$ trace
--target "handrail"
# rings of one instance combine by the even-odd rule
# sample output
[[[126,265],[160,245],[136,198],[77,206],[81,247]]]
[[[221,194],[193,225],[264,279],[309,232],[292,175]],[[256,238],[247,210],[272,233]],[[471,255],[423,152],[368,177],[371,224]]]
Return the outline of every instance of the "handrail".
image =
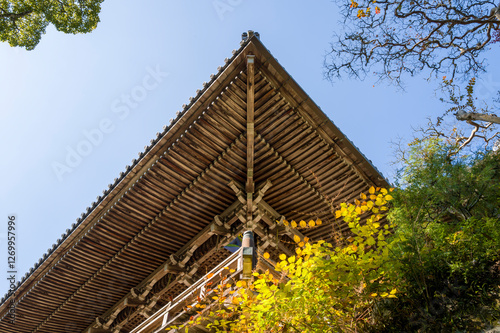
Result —
[[[187,303],[193,307],[198,303],[197,296],[204,298],[205,288],[207,285],[216,284],[221,279],[220,274],[227,268],[236,270],[231,275],[232,278],[238,279],[237,277],[241,272],[243,268],[241,264],[241,251],[236,251],[209,272],[180,294],[174,299],[159,310],[146,320],[133,329],[130,333],[150,333],[163,331],[167,327],[171,325],[174,321],[185,313],[184,308]]]

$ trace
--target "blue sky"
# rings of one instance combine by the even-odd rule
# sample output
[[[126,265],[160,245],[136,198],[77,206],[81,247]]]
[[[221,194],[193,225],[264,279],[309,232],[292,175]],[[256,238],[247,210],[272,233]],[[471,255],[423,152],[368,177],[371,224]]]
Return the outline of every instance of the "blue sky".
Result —
[[[258,31],[264,44],[292,76],[332,120],[386,177],[392,178],[390,162],[393,158],[390,140],[411,136],[411,127],[425,124],[425,116],[438,115],[445,108],[434,96],[434,84],[418,78],[407,81],[407,93],[402,93],[387,85],[374,85],[375,78],[369,78],[364,82],[348,80],[331,84],[323,78],[323,59],[334,31],[340,29],[337,5],[326,0],[308,1],[221,0],[211,1],[152,0],[141,2],[126,0],[106,0],[103,4],[100,24],[93,33],[85,35],[65,35],[50,27],[37,48],[29,52],[0,44],[0,144],[2,184],[0,194],[0,270],[7,272],[5,235],[9,214],[17,214],[17,230],[18,280],[33,265],[90,204],[137,155],[188,100],[231,54],[240,45],[241,33],[250,29]],[[0,297],[8,290],[7,283],[3,277],[0,281]],[[75,157],[73,151],[85,152],[85,156]]]

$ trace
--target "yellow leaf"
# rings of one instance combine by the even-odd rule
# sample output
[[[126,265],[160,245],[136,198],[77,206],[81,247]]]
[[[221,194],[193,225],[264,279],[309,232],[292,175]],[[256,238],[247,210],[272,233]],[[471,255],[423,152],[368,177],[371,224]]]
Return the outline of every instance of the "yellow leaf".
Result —
[[[300,221],[300,225],[303,229],[304,228],[307,226],[307,223],[303,220]]]
[[[280,254],[279,256],[280,260],[286,260],[287,256],[284,254]]]
[[[369,296],[375,297],[379,294],[376,293],[373,293]]]
[[[389,294],[386,292],[383,293],[379,296],[383,297],[387,297]]]
[[[367,204],[367,206],[370,210],[374,205],[372,201],[368,201]]]
[[[269,259],[270,257],[269,253],[267,252],[266,251],[263,255],[263,256],[265,259]]]
[[[379,191],[384,195],[386,195],[388,193],[387,189],[383,188]]]
[[[283,223],[285,226],[288,226],[289,224],[290,223],[286,220],[284,220]]]
[[[361,203],[359,200],[355,199],[355,203],[358,207],[359,205],[360,207]]]
[[[233,273],[237,270],[234,269],[230,269],[230,273]]]
[[[366,200],[367,198],[367,196],[363,193],[361,193],[360,196],[362,200]]]
[[[375,193],[375,189],[372,185],[369,190],[370,195],[371,194],[374,194]]]
[[[397,289],[395,288],[391,290],[390,293],[392,295],[394,295],[397,291]]]
[[[311,220],[310,220],[308,224],[310,228],[311,227],[314,227],[316,225],[315,221]]]
[[[298,235],[294,235],[293,238],[293,240],[297,243],[299,243],[301,240],[299,236]]]
[[[296,248],[296,251],[297,255],[301,255],[302,251],[300,248]]]
[[[338,210],[335,212],[336,218],[340,218],[342,215],[342,211],[340,210]]]
[[[309,238],[308,237],[304,237],[304,242],[307,243],[309,242]]]
[[[292,220],[291,225],[292,228],[297,228],[297,223],[296,222]]]
[[[385,198],[385,200],[389,201],[394,199],[393,198],[391,195],[386,195]]]
[[[210,274],[207,274],[206,278],[209,279],[212,277],[213,277],[214,274],[212,273],[208,273]]]
[[[318,219],[316,221],[316,225],[319,225],[317,226],[322,225],[322,220]]]
[[[361,207],[357,206],[355,209],[356,214],[360,215],[362,212],[362,211]]]
[[[300,242],[298,245],[301,247],[304,247],[305,243],[304,245],[304,242]]]
[[[229,267],[225,266],[227,267],[222,268],[225,270],[229,270]]]

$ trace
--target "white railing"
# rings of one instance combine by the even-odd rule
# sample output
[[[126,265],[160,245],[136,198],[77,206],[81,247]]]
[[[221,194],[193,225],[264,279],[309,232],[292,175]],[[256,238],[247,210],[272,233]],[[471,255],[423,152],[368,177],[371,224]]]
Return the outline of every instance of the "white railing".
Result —
[[[228,276],[235,280],[239,280],[243,269],[241,258],[242,254],[241,250],[231,255],[191,286],[166,305],[151,316],[131,331],[130,333],[150,333],[165,332],[165,328],[174,324],[176,320],[187,312],[192,310],[186,310],[188,307],[194,309],[199,300],[206,299],[212,292],[206,292],[208,286],[215,286],[221,281],[223,276]],[[233,273],[229,272],[234,269]]]

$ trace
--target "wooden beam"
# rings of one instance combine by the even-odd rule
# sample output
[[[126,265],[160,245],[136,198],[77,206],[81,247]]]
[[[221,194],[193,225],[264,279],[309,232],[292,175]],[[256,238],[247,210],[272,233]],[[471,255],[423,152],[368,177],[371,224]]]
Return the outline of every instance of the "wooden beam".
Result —
[[[254,157],[255,125],[254,114],[255,100],[254,102],[255,94],[255,56],[250,54],[247,57],[247,173],[246,192],[247,200],[247,221],[252,221],[254,184],[253,178],[254,168]]]
[[[241,202],[237,200],[227,208],[224,212],[219,215],[215,216],[213,221],[206,227],[202,230],[178,251],[168,259],[136,287],[104,314],[103,317],[107,319],[107,325],[111,325],[116,318],[116,310],[121,310],[128,306],[135,306],[140,305],[135,300],[143,300],[149,294],[156,282],[168,273],[178,275],[179,279],[175,281],[189,285],[193,284],[192,276],[200,265],[196,263],[190,267],[190,271],[186,272],[185,265],[193,255],[196,249],[206,241],[214,234],[225,234],[230,242],[230,226],[236,219],[232,218],[243,208]],[[85,332],[89,332],[90,326]]]

